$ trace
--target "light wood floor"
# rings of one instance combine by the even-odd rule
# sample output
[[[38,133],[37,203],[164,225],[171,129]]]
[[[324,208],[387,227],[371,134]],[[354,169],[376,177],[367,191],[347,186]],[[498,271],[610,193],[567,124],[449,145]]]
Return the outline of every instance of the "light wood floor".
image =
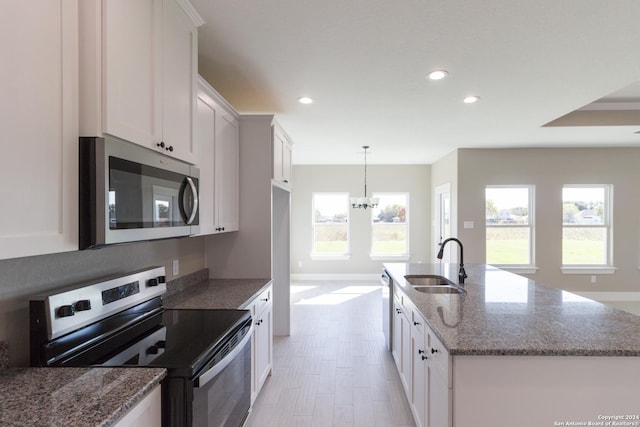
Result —
[[[272,375],[266,382],[255,403],[246,427],[272,427],[305,426],[321,427],[340,426],[387,427],[414,426],[413,419],[392,358],[384,344],[382,329],[381,289],[377,282],[304,282],[292,283],[291,314],[291,335],[287,337],[274,337],[274,365]]]

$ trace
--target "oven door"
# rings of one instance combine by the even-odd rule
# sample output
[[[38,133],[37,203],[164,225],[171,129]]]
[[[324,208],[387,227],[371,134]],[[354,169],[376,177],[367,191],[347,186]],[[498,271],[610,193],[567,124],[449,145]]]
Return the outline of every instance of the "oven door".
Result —
[[[226,354],[222,360],[194,380],[192,411],[193,427],[203,426],[212,427],[239,427],[243,425],[249,413],[251,396],[251,339],[253,328],[253,324],[237,345]]]

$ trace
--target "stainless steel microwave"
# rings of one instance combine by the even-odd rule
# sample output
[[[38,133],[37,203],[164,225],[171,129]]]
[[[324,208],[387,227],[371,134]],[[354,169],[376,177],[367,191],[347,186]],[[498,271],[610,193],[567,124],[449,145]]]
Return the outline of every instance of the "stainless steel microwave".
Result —
[[[199,205],[198,201],[199,169],[189,164],[135,144],[111,137],[81,137],[79,143],[79,248],[84,249],[112,244],[187,236],[199,233]]]

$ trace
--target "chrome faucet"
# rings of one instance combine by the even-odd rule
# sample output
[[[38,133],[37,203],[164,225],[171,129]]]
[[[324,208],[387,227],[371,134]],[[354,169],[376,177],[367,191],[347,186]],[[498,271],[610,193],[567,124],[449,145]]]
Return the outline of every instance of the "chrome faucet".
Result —
[[[463,245],[461,241],[456,238],[448,238],[440,243],[440,249],[436,257],[441,260],[443,257],[443,253],[445,245],[450,241],[455,241],[459,245],[460,251],[460,259],[458,276],[460,284],[464,284],[464,279],[467,278],[467,275],[464,268],[463,251]]]

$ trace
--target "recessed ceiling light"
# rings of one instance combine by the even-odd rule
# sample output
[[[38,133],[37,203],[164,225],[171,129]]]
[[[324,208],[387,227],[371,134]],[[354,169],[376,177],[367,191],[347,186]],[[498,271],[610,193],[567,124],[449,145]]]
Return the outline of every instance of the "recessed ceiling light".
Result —
[[[439,80],[443,79],[448,76],[448,72],[445,70],[436,70],[431,72],[426,76],[431,80]]]
[[[463,102],[469,104],[479,101],[480,97],[473,95],[472,96],[468,96],[464,98]]]
[[[299,103],[304,104],[309,104],[313,103],[313,99],[309,97],[299,97],[298,100]]]

